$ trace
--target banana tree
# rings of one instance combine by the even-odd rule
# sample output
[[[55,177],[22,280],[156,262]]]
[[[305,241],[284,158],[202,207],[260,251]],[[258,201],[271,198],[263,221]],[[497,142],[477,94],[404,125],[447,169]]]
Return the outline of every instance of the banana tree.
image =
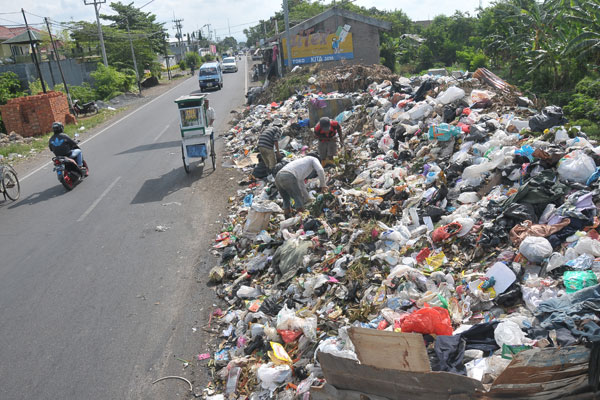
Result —
[[[565,50],[565,54],[572,55],[578,55],[578,57],[591,56],[597,66],[600,58],[600,0],[589,0],[585,1],[579,0],[570,1],[568,20],[574,23],[575,29],[578,29],[577,34],[568,44]]]

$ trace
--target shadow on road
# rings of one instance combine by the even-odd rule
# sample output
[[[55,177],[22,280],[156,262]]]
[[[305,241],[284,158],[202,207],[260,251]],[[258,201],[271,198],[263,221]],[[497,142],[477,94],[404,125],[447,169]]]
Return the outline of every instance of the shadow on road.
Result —
[[[190,174],[186,174],[183,167],[174,169],[167,173],[157,178],[146,180],[130,204],[139,204],[162,201],[166,197],[171,194],[176,192],[181,189],[191,186],[195,179],[205,178],[213,174],[212,167],[207,168],[205,174],[199,167],[193,168]]]
[[[181,140],[173,141],[147,144],[138,146],[124,151],[116,154],[116,155],[120,155],[134,153],[138,152],[145,151],[160,149],[174,147],[181,147]]]
[[[19,207],[23,205],[31,205],[46,201],[51,199],[65,194],[66,192],[63,186],[58,183],[58,184],[47,189],[41,192],[33,193],[28,196],[9,206],[8,205],[8,209],[11,209]],[[0,201],[0,206],[2,203]]]

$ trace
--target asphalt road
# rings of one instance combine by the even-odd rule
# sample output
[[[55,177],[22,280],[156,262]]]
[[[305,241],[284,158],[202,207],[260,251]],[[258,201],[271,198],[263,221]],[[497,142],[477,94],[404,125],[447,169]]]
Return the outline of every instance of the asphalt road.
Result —
[[[200,324],[211,304],[212,296],[203,279],[210,265],[210,253],[205,249],[217,230],[235,181],[233,173],[218,166],[215,173],[207,166],[201,176],[196,168],[189,176],[184,172],[181,159],[179,122],[174,99],[198,90],[197,76],[184,81],[160,96],[129,112],[82,143],[83,154],[90,167],[90,176],[71,192],[66,193],[48,164],[43,165],[22,177],[21,200],[15,203],[0,202],[0,399],[92,399],[180,398],[188,392],[186,383],[173,381],[150,385],[151,381],[165,375],[182,375],[181,363],[173,361],[176,354],[189,356],[202,352],[205,338],[192,332],[192,326]],[[230,111],[244,103],[244,60],[238,73],[224,75],[224,90],[207,94],[217,114],[216,129],[223,132],[230,117]],[[162,233],[157,226],[166,227]]]

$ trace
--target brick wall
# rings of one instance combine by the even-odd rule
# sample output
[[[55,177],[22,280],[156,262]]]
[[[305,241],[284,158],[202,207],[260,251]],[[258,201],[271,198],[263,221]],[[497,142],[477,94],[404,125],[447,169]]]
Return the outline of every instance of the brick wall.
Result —
[[[7,132],[15,132],[25,137],[45,134],[51,131],[53,122],[58,121],[64,124],[67,120],[71,121],[75,118],[69,114],[68,102],[65,93],[51,91],[44,94],[22,97],[9,100],[6,105],[0,106],[0,113],[6,128]]]

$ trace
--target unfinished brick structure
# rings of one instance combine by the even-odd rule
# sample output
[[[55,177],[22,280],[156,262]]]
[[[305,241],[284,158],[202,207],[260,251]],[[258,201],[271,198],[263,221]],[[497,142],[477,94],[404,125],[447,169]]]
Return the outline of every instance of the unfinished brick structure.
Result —
[[[66,95],[60,92],[55,92],[51,91],[43,94],[12,99],[8,101],[6,105],[0,106],[0,110],[7,132],[15,132],[25,137],[40,135],[50,132],[53,121],[58,121],[63,123],[75,121],[74,117],[70,114]]]

